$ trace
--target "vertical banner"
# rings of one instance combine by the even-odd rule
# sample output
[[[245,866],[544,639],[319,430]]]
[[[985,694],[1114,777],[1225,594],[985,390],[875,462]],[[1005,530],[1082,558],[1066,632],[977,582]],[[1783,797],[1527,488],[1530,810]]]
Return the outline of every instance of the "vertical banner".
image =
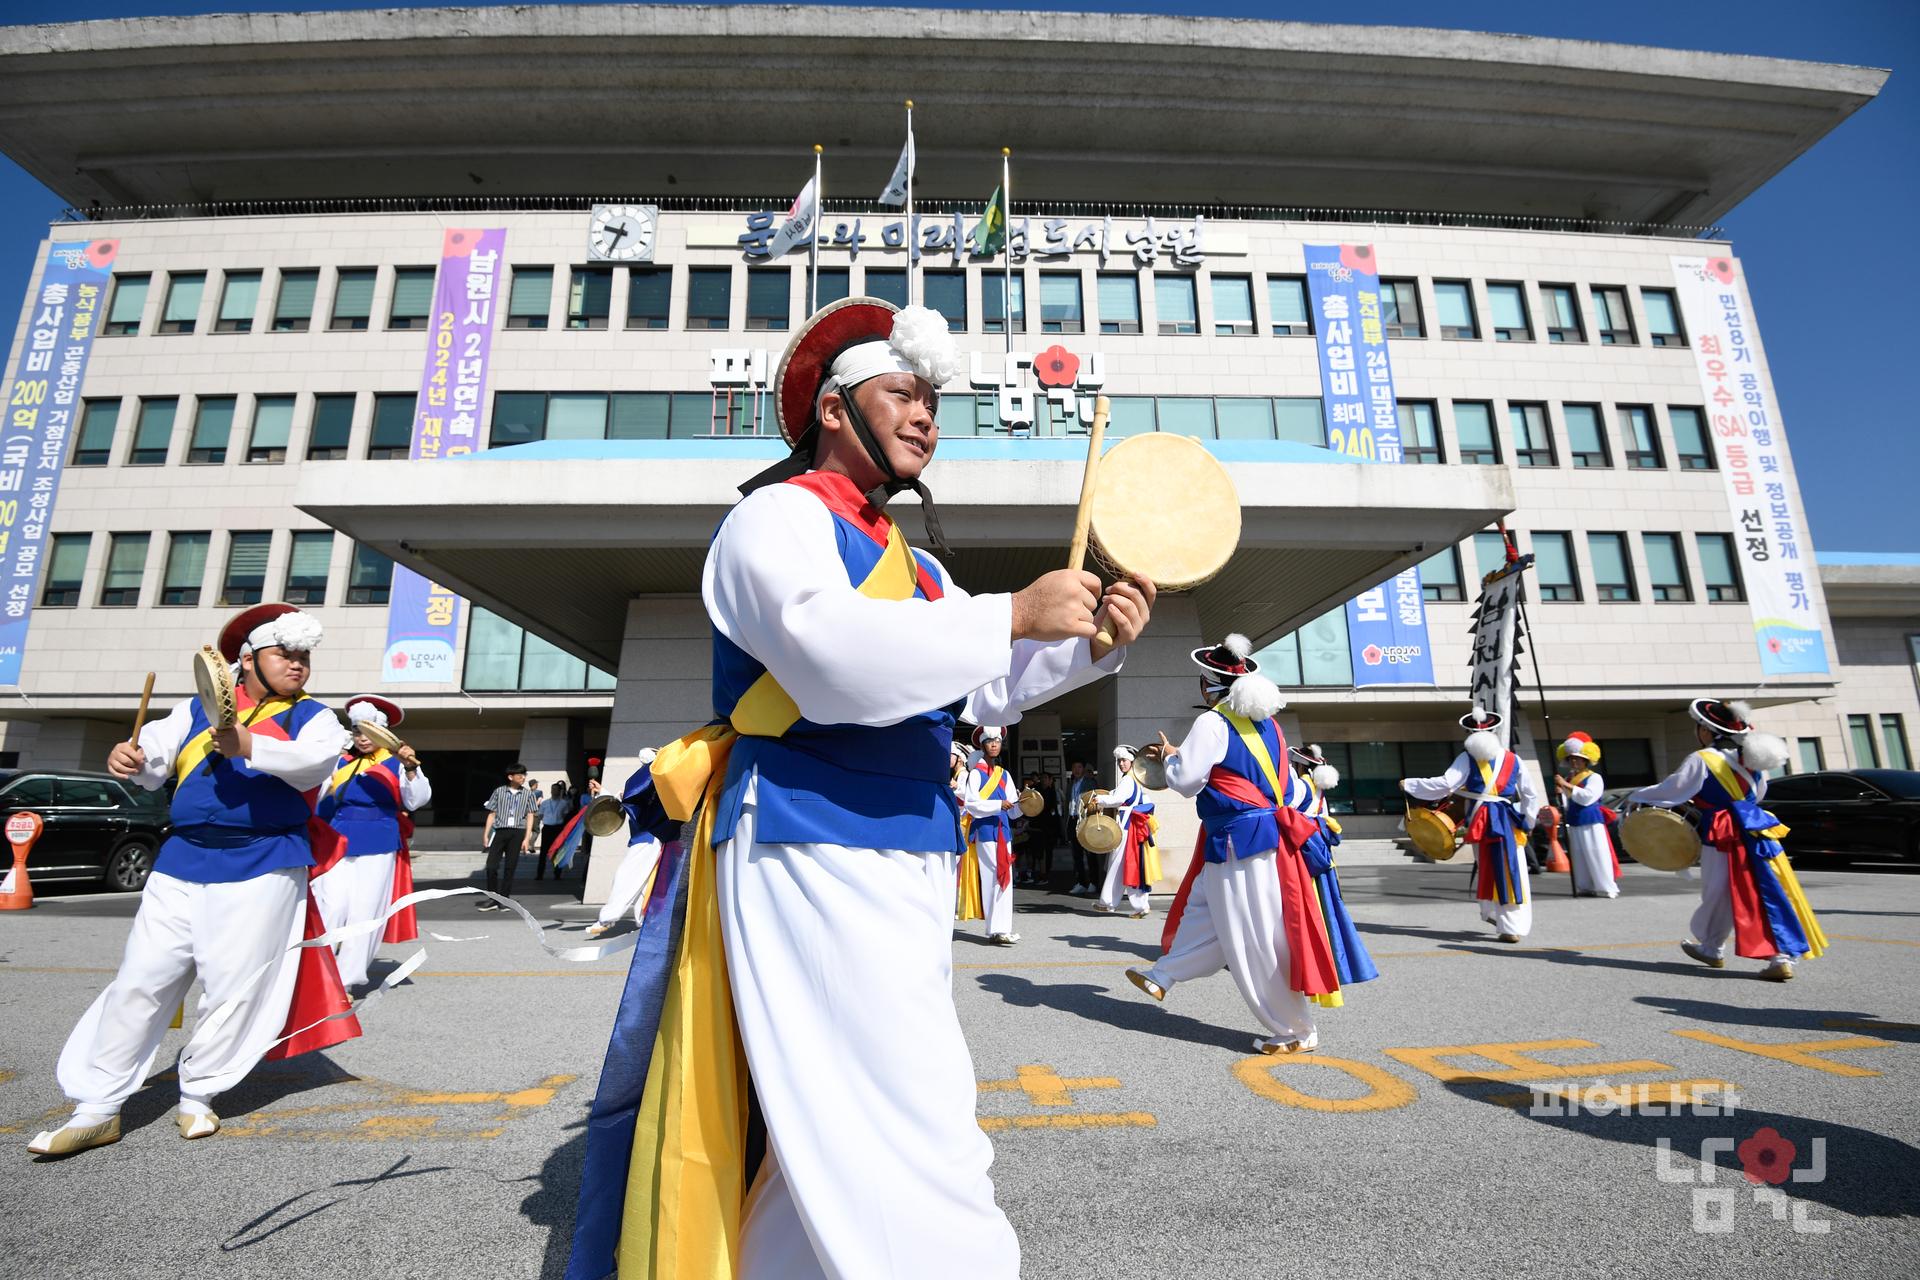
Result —
[[[1323,405],[1332,451],[1360,459],[1397,464],[1403,460],[1398,414],[1383,319],[1376,259],[1371,245],[1308,245],[1304,248],[1323,389]],[[1416,565],[1349,601],[1346,610],[1355,686],[1434,683],[1419,570]]]
[[[416,405],[410,459],[433,460],[470,454],[480,447],[496,304],[500,295],[505,229],[448,228],[444,233],[442,257],[437,275],[429,345]],[[404,566],[394,566],[382,683],[440,683],[454,680],[460,597]]]
[[[1519,683],[1519,662],[1525,647],[1520,608],[1524,588],[1522,574],[1533,562],[1532,555],[1520,556],[1483,580],[1472,621],[1469,698],[1470,704],[1498,714],[1503,722],[1498,734],[1503,746],[1531,760],[1530,738],[1524,718],[1516,715],[1515,696]]]
[[[4,608],[0,615],[0,686],[18,686],[39,573],[72,431],[77,429],[81,389],[120,241],[107,239],[88,242],[51,244],[22,345],[22,358],[6,380],[4,425],[0,425],[0,580],[4,581]]]
[[[1829,671],[1822,624],[1808,588],[1816,570],[1810,538],[1795,510],[1783,466],[1785,438],[1770,384],[1761,367],[1757,334],[1738,282],[1739,267],[1731,255],[1708,258],[1673,257],[1671,263],[1686,327],[1692,337],[1698,373],[1729,505],[1763,676]]]

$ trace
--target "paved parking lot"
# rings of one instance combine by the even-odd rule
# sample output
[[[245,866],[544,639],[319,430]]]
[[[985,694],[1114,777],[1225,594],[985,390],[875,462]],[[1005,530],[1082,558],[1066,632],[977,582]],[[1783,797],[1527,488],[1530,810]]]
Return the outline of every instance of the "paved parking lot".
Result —
[[[1282,1060],[1251,1055],[1253,1024],[1226,975],[1180,987],[1160,1006],[1134,991],[1120,971],[1153,951],[1161,920],[1093,915],[1080,898],[1024,894],[1013,950],[957,935],[955,996],[972,1045],[1000,1197],[1020,1232],[1029,1276],[1565,1276],[1913,1275],[1920,1250],[1920,876],[1894,870],[1801,868],[1834,950],[1785,986],[1760,982],[1744,961],[1711,973],[1678,955],[1696,884],[1629,867],[1619,901],[1566,898],[1564,876],[1537,886],[1535,933],[1522,948],[1498,946],[1478,924],[1463,868],[1412,865],[1385,844],[1347,847],[1343,885],[1384,975],[1323,1017],[1321,1053]],[[223,1100],[221,1134],[189,1145],[173,1131],[171,1077],[159,1075],[128,1105],[122,1142],[61,1163],[29,1160],[25,1140],[65,1111],[51,1072],[63,1036],[116,964],[135,899],[69,892],[0,923],[0,1275],[11,1277],[559,1276],[566,1254],[588,1106],[625,958],[579,966],[550,962],[515,923],[454,900],[423,909],[423,927],[470,941],[429,941],[426,967],[365,1017],[367,1036],[333,1051],[265,1067]],[[529,905],[572,931],[588,918],[570,899],[532,895]],[[1770,1152],[1791,1172],[1778,1187],[1741,1176]]]

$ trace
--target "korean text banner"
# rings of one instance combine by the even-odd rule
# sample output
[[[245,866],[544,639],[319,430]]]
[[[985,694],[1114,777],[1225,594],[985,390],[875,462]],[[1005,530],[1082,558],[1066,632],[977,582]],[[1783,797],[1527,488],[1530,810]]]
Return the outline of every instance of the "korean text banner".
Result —
[[[1750,606],[1763,676],[1829,671],[1822,623],[1809,587],[1816,572],[1813,549],[1801,515],[1796,511],[1785,469],[1785,437],[1735,259],[1726,255],[1707,258],[1674,257],[1671,262],[1687,330],[1691,335],[1707,416],[1734,527],[1736,556]]]
[[[1400,427],[1385,333],[1377,262],[1371,245],[1308,245],[1304,248],[1317,342],[1330,449],[1359,460],[1396,463],[1403,461]],[[1346,610],[1355,686],[1432,684],[1433,676],[1419,569],[1412,567],[1348,602]]]
[[[426,362],[416,404],[410,459],[428,461],[471,454],[480,446],[494,319],[500,297],[505,229],[448,228],[444,233],[441,264],[438,269]],[[383,683],[440,683],[453,681],[460,606],[459,596],[402,565],[393,570]]]
[[[4,581],[4,610],[0,614],[0,686],[18,686],[37,582],[47,546],[47,527],[53,512],[72,430],[76,429],[82,387],[94,337],[103,312],[106,288],[119,247],[118,240],[52,244],[32,308],[19,362],[6,381],[4,425],[0,425],[0,575]]]

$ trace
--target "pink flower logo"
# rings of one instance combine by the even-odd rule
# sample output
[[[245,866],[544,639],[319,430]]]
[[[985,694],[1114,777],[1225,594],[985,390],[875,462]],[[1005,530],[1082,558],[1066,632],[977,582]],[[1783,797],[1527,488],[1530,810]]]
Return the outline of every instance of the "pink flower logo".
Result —
[[[1378,666],[1384,657],[1384,652],[1378,645],[1370,644],[1363,649],[1361,656],[1364,663],[1369,666]]]
[[[115,260],[120,243],[117,239],[104,239],[92,242],[86,247],[85,256],[92,267],[104,269],[110,267]]]
[[[1340,254],[1341,265],[1357,272],[1370,275],[1377,275],[1377,262],[1371,245],[1350,245],[1342,244]]]
[[[1782,641],[1776,636],[1767,637],[1766,646],[1769,652],[1777,654],[1781,652],[1783,648]]]
[[[1079,358],[1057,343],[1036,356],[1033,367],[1036,378],[1043,386],[1065,388],[1073,386],[1080,366]]]
[[[1708,259],[1705,265],[1707,274],[1724,285],[1730,285],[1734,282],[1735,268],[1730,258],[1723,256]]]
[[[448,228],[443,237],[443,257],[462,257],[470,255],[477,242],[479,233],[473,229],[461,228]]]
[[[390,661],[391,666],[396,670],[401,670],[406,667],[408,660],[407,655],[402,651],[396,651],[393,655]]]
[[[1749,1182],[1778,1185],[1788,1178],[1796,1153],[1796,1144],[1780,1135],[1773,1127],[1763,1127],[1737,1147],[1737,1155],[1742,1163],[1744,1175]]]

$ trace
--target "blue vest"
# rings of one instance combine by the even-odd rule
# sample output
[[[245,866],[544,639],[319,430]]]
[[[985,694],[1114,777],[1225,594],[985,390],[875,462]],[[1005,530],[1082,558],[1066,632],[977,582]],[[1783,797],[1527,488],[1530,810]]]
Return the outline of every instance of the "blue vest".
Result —
[[[1602,804],[1598,801],[1591,804],[1583,804],[1569,799],[1565,806],[1567,826],[1577,826],[1600,825],[1605,823],[1605,816],[1602,811]]]
[[[245,880],[286,867],[312,867],[313,861],[306,825],[315,814],[305,795],[281,779],[254,769],[249,763],[210,753],[178,784],[171,805],[171,832],[157,855],[154,870],[172,877],[196,883],[227,883]],[[319,701],[305,697],[271,719],[292,739],[317,715],[332,714]],[[187,743],[210,727],[204,711],[196,699],[192,705]],[[248,712],[242,712],[242,724],[256,724]]]
[[[318,815],[347,841],[345,856],[353,857],[397,852],[401,844],[400,807],[397,788],[403,766],[398,758],[391,756],[377,764],[368,764],[345,783],[333,789],[320,801]],[[372,774],[383,773],[393,780],[391,785]]]
[[[1009,811],[1001,810],[989,817],[971,816],[969,828],[969,839],[975,844],[997,845],[1001,837],[1013,838]],[[1002,765],[1000,782],[991,793],[981,792],[982,798],[1003,801],[1017,798],[1010,772]],[[984,785],[993,765],[984,759],[973,767],[973,772],[979,775],[979,785]]]
[[[1257,806],[1224,793],[1209,782],[1196,797],[1196,808],[1203,825],[1205,860],[1215,863],[1262,854],[1279,848],[1279,831],[1273,812],[1283,799],[1274,796],[1263,769],[1231,723],[1227,722],[1227,750],[1218,768],[1247,780],[1266,800]],[[1287,751],[1276,723],[1271,718],[1255,725],[1282,782],[1292,774],[1287,765]]]

